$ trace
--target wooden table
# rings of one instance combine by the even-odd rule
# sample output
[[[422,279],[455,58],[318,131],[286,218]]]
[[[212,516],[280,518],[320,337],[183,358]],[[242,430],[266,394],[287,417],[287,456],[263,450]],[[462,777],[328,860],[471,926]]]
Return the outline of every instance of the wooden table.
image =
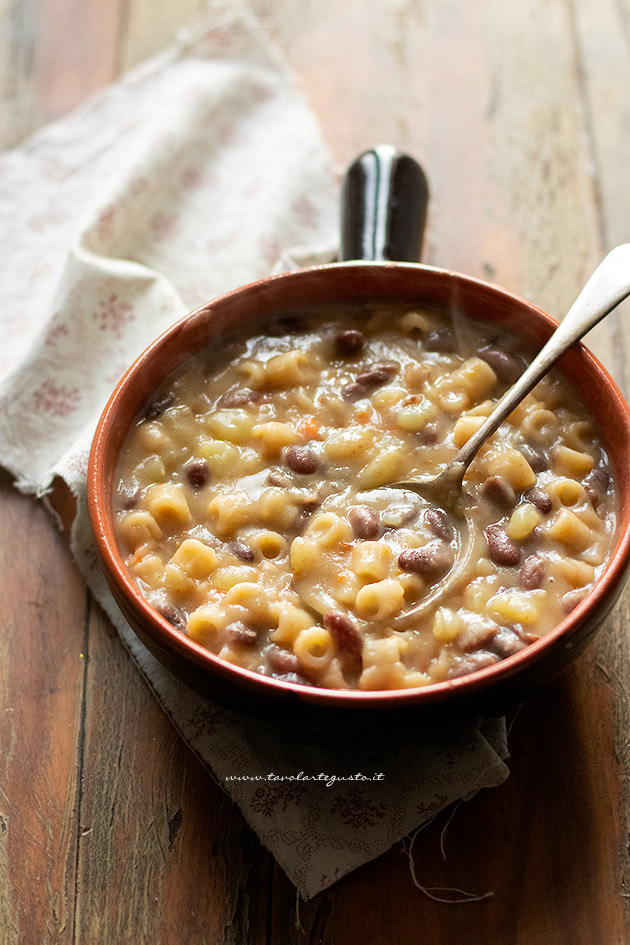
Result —
[[[630,771],[628,594],[588,653],[557,683],[529,699],[511,731],[511,778],[458,810],[449,830],[443,862],[438,843],[445,815],[420,835],[416,844],[416,872],[421,883],[495,892],[492,900],[464,905],[433,903],[414,887],[405,857],[397,847],[300,908],[296,927],[296,892],[217,785],[185,747],[140,678],[114,632],[87,593],[61,538],[41,506],[15,492],[6,476],[0,494],[0,592],[3,620],[0,636],[0,945],[171,943],[422,943],[516,945],[619,945],[630,941],[628,775]],[[498,282],[561,314],[606,248],[630,238],[630,0],[294,0],[255,0],[254,7],[297,71],[340,167],[360,149],[385,139],[418,155],[428,171],[433,193],[426,259]],[[204,7],[200,0],[2,0],[0,8],[3,41],[0,54],[1,138],[7,146],[74,106],[92,91],[166,44],[177,26]],[[592,345],[627,389],[628,307],[594,333]]]

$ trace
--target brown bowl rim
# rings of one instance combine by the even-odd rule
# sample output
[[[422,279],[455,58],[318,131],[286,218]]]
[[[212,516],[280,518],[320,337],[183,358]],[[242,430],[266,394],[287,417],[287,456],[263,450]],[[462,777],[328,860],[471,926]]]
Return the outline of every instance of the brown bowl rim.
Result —
[[[88,463],[87,492],[89,519],[102,564],[138,620],[157,643],[201,668],[217,673],[233,683],[268,698],[291,693],[302,701],[331,708],[373,709],[395,705],[399,708],[439,702],[475,693],[487,686],[504,680],[538,660],[542,653],[566,637],[565,645],[571,647],[569,639],[588,613],[597,611],[622,578],[630,558],[630,509],[623,520],[619,519],[619,495],[617,499],[617,540],[605,569],[588,595],[570,614],[546,634],[517,653],[492,665],[457,678],[410,689],[374,690],[343,690],[325,689],[275,679],[227,662],[195,642],[174,627],[149,604],[133,581],[118,549],[113,522],[106,514],[108,483],[105,474],[107,463],[107,443],[114,424],[120,399],[140,367],[177,334],[186,321],[200,316],[233,297],[278,280],[299,279],[310,273],[351,268],[408,269],[427,271],[483,288],[511,303],[526,307],[553,331],[559,322],[533,303],[493,283],[449,269],[418,263],[357,261],[318,265],[259,279],[220,295],[185,315],[157,337],[132,363],[114,389],[99,419],[93,439]],[[630,437],[630,408],[618,386],[606,368],[586,346],[580,343],[573,350],[586,359],[601,377],[608,401],[623,418]]]

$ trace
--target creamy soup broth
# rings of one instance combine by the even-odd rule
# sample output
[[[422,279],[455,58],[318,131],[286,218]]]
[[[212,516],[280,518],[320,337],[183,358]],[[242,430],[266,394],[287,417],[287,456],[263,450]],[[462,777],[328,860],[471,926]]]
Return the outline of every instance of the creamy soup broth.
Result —
[[[192,360],[165,383],[133,427],[121,454],[114,501],[119,540],[130,572],[145,598],[180,631],[229,662],[266,675],[320,687],[372,690],[417,687],[460,676],[514,654],[550,630],[584,598],[605,566],[615,532],[615,492],[608,458],[594,422],[573,387],[557,371],[548,375],[514,412],[469,467],[459,508],[450,514],[388,484],[440,470],[483,422],[496,401],[527,366],[522,344],[488,326],[408,304],[304,311],[269,324],[258,334],[238,336]],[[410,608],[427,603],[418,617],[408,618]]]

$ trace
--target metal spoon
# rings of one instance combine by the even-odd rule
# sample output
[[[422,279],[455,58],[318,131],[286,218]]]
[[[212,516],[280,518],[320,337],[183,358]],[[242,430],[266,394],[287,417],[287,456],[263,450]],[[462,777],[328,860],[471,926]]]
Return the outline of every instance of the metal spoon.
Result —
[[[452,461],[438,475],[398,482],[385,487],[412,491],[431,504],[449,511],[456,511],[462,496],[463,478],[468,467],[482,446],[565,352],[630,294],[630,244],[623,244],[612,250],[593,273],[562,322],[536,357],[516,383],[503,395],[492,412],[480,428],[459,451]],[[466,521],[462,529],[457,531],[458,551],[455,563],[448,574],[433,586],[427,595],[417,604],[390,620],[389,625],[397,631],[413,626],[417,619],[435,608],[457,583],[460,575],[474,555],[483,554],[479,537],[471,522],[469,513],[464,512]]]
[[[431,505],[455,512],[462,497],[463,478],[467,469],[482,446],[567,350],[608,314],[630,294],[630,243],[619,246],[611,251],[593,273],[562,322],[520,378],[502,397],[480,428],[459,451],[451,462],[438,475],[386,484],[378,489],[400,489],[414,492]],[[474,555],[481,555],[480,538],[473,526],[469,516],[464,509],[465,523],[457,532],[458,551],[454,565],[446,576],[434,585],[419,603],[388,620],[388,626],[397,631],[414,625],[418,618],[434,608],[458,582],[460,575]],[[321,598],[313,592],[306,600],[315,611],[323,614],[336,606],[333,598]]]
[[[389,484],[386,488],[395,488],[413,491],[426,500],[449,510],[454,508],[461,496],[463,480],[466,471],[480,449],[518,405],[569,348],[578,341],[630,294],[630,243],[621,245],[610,251],[591,276],[561,323],[529,366],[512,387],[506,391],[479,430],[470,437],[451,462],[437,475]]]

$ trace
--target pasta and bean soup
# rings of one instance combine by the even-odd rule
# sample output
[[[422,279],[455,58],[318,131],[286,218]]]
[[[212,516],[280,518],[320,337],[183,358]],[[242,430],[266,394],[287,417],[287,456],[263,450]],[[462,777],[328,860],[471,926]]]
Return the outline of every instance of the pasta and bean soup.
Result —
[[[440,470],[483,422],[496,401],[526,367],[521,345],[504,333],[467,319],[455,324],[446,313],[402,304],[305,311],[279,319],[256,334],[234,335],[217,353],[203,351],[167,380],[135,424],[122,451],[114,501],[119,541],[129,569],[144,597],[180,631],[229,662],[272,677],[321,687],[372,690],[418,687],[463,675],[512,655],[551,629],[585,597],[607,562],[616,526],[615,492],[605,447],[577,392],[559,372],[551,372],[517,408],[468,468],[459,509],[451,513],[387,484]],[[412,620],[405,614],[425,601],[428,605]]]

